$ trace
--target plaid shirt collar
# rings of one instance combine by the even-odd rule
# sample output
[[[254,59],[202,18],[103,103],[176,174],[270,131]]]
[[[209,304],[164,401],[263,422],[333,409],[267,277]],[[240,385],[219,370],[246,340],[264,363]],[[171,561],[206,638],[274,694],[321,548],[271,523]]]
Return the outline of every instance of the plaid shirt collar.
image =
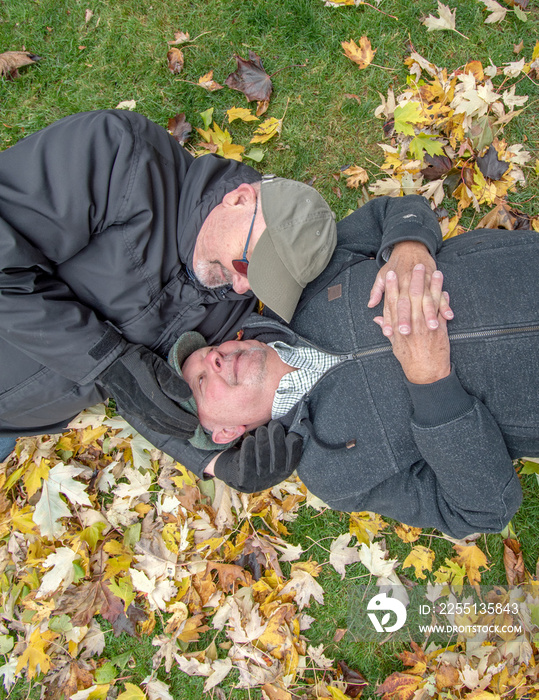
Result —
[[[284,416],[314,385],[328,369],[340,362],[340,358],[310,346],[291,346],[281,341],[269,343],[269,346],[275,349],[282,361],[296,369],[283,376],[275,393],[272,408],[272,419]]]

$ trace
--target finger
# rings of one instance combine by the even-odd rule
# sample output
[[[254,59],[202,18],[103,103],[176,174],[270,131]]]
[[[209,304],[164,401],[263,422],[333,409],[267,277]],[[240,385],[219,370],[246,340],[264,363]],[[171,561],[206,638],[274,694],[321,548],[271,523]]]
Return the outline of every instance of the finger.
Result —
[[[413,268],[409,289],[409,297],[411,305],[411,309],[412,323],[417,330],[425,323],[423,304],[426,290],[425,283],[425,266],[422,264],[418,264]],[[435,319],[436,314],[433,315]]]
[[[397,307],[399,299],[399,292],[397,274],[391,270],[387,272],[385,280],[385,292],[382,331],[386,337],[391,337],[397,324]]]
[[[383,274],[379,272],[372,287],[368,304],[368,307],[371,308],[377,305],[381,302],[384,293],[385,287],[385,280]]]
[[[426,326],[430,329],[434,330],[439,327],[438,314],[442,294],[443,276],[441,272],[436,270],[431,276],[430,285],[426,285],[423,297],[423,312]]]
[[[449,294],[444,291],[441,296],[439,312],[444,319],[451,320],[455,317],[453,311],[450,306],[449,299]]]

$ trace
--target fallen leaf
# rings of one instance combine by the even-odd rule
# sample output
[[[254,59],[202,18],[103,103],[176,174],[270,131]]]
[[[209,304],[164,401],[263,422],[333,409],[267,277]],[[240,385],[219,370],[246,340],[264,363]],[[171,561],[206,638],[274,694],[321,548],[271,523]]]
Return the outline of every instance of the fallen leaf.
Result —
[[[170,45],[177,45],[185,43],[190,41],[190,38],[189,33],[179,31],[174,33],[174,40],[166,42]]]
[[[10,79],[14,79],[19,77],[18,68],[35,63],[41,59],[41,57],[25,51],[10,51],[6,52],[0,53],[0,76],[4,76]]]
[[[192,126],[186,119],[185,113],[179,113],[168,119],[168,130],[177,141],[182,145],[189,139],[192,130]]]
[[[416,545],[411,551],[405,559],[402,565],[405,568],[414,567],[416,577],[420,579],[424,579],[427,577],[422,571],[432,571],[432,567],[435,557],[435,553],[430,549],[421,545]]]
[[[508,169],[509,165],[507,162],[500,160],[497,152],[494,146],[491,144],[484,156],[478,156],[476,160],[481,173],[486,177],[492,180],[499,180]]]
[[[269,76],[264,69],[261,59],[255,52],[249,50],[249,60],[244,59],[237,55],[235,57],[237,64],[237,70],[229,75],[225,80],[226,86],[244,93],[248,101],[260,101],[264,102],[269,101],[273,88],[271,80]]]
[[[414,696],[418,686],[423,680],[422,676],[411,675],[399,672],[395,672],[385,679],[383,683],[376,688],[375,693],[378,695],[382,695],[384,700],[411,700]]]
[[[367,36],[361,36],[359,47],[354,40],[340,42],[343,48],[347,57],[359,66],[360,69],[364,69],[368,67],[372,61],[376,52],[377,51],[372,49],[371,44]]]
[[[473,544],[468,546],[455,545],[454,548],[457,553],[456,559],[459,565],[464,565],[471,585],[477,585],[481,580],[481,573],[479,568],[488,569],[488,559],[478,546]]]
[[[501,21],[506,17],[507,9],[494,0],[478,0],[485,5],[488,11],[492,13],[486,18],[484,23],[495,23]]]
[[[400,524],[395,526],[394,530],[397,535],[402,541],[411,543],[417,540],[422,532],[422,528],[414,527],[404,524]]]
[[[265,121],[255,129],[254,135],[250,142],[251,143],[264,143],[273,137],[281,134],[283,120],[276,119],[274,116]]]
[[[223,89],[224,86],[220,85],[220,84],[213,80],[213,69],[207,73],[199,78],[198,84],[205,89],[211,92],[216,90]]]
[[[368,681],[366,679],[360,672],[350,668],[342,661],[337,662],[337,679],[342,682],[347,684],[345,692],[346,696],[353,698],[358,697],[362,692],[363,688],[369,685]]]
[[[167,52],[168,68],[172,73],[177,74],[181,72],[183,68],[184,64],[184,56],[181,50],[176,48],[172,48]]]
[[[136,109],[136,104],[137,104],[135,100],[127,100],[121,102],[116,105],[115,109],[126,109],[132,111]]]
[[[350,188],[358,188],[360,184],[363,184],[367,182],[369,178],[369,176],[366,170],[358,166],[351,166],[341,172],[343,175],[347,176],[346,186]]]
[[[415,136],[414,125],[422,121],[421,106],[417,101],[411,101],[403,105],[399,105],[395,108],[394,115],[394,127],[396,132],[408,135]]]
[[[341,576],[342,580],[346,574],[345,566],[351,564],[356,563],[360,561],[358,549],[355,547],[347,547],[350,541],[352,536],[350,533],[343,533],[336,538],[331,544],[330,549],[330,555],[329,559],[330,563]]]
[[[251,110],[246,108],[238,108],[234,107],[226,111],[226,113],[231,124],[235,119],[239,119],[245,122],[255,121],[259,121],[257,117],[253,115]]]
[[[504,551],[503,558],[507,580],[509,585],[517,585],[525,581],[526,577],[526,571],[520,544],[516,539],[508,538],[503,540],[504,546]]]
[[[430,15],[421,22],[427,27],[427,31],[442,30],[450,30],[457,31],[455,26],[456,14],[456,8],[452,13],[450,8],[438,0],[438,11],[439,17],[435,17],[434,15]]]

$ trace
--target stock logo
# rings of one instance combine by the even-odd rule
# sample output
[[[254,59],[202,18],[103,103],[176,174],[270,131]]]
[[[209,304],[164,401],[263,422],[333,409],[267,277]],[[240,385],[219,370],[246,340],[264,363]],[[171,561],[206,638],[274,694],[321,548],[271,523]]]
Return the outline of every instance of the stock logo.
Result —
[[[388,597],[386,593],[381,593],[371,598],[367,606],[367,610],[385,613],[380,620],[375,612],[369,612],[368,616],[373,626],[377,632],[392,632],[400,629],[405,624],[407,615],[406,609],[403,603],[397,599]],[[391,618],[391,611],[396,615],[396,621],[391,625],[387,625]]]

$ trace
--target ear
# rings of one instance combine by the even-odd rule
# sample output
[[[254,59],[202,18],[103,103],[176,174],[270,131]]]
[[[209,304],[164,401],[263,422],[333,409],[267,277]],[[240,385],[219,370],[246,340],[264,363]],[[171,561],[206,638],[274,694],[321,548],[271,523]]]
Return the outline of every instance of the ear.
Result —
[[[213,441],[217,444],[227,444],[233,441],[245,433],[246,429],[246,425],[239,425],[234,427],[226,428],[215,429],[212,433],[212,437]]]
[[[252,205],[257,197],[255,189],[249,183],[243,183],[237,187],[237,188],[226,194],[223,198],[222,203],[228,207],[234,207],[240,205]]]

